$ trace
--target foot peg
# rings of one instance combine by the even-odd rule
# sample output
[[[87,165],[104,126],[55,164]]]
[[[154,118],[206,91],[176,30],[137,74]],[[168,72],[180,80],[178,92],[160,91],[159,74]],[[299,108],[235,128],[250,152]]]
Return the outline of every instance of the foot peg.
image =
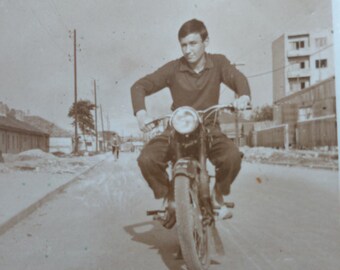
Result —
[[[223,206],[218,205],[214,205],[214,209],[219,209],[224,206],[228,208],[233,208],[235,207],[235,203],[233,202],[225,202],[221,205]]]
[[[166,210],[150,210],[146,212],[146,215],[149,216],[153,216],[153,220],[159,221],[163,221],[165,217],[164,216],[165,212],[166,214]]]

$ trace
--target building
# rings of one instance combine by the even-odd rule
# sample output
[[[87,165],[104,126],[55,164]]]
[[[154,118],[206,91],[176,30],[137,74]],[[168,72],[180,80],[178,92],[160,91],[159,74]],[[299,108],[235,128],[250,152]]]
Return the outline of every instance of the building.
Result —
[[[15,154],[24,151],[38,148],[42,150],[47,152],[49,148],[49,135],[46,133],[22,121],[18,120],[15,116],[15,110],[9,110],[6,104],[0,102],[0,150],[4,153],[10,153]]]
[[[323,30],[323,31],[304,33],[299,33],[285,34],[275,40],[272,44],[273,78],[273,94],[274,104],[281,99],[311,86],[333,76],[334,76],[333,34],[331,30]]]
[[[256,131],[256,140],[257,146],[283,147],[287,148],[292,147],[306,149],[311,149],[323,147],[337,147],[337,129],[336,114],[334,64],[332,31],[324,31],[283,35],[272,43],[273,69],[273,100],[274,105],[273,110],[274,126],[269,128]]]
[[[53,153],[57,152],[61,152],[66,154],[70,154],[73,150],[72,133],[59,127],[53,123],[39,116],[32,116],[24,115],[23,120],[27,123],[37,128],[45,133],[49,134],[49,152]]]

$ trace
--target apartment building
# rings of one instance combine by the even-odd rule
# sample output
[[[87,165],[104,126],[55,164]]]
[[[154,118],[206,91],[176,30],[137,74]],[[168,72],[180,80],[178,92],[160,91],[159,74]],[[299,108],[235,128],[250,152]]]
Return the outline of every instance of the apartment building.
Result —
[[[284,34],[272,43],[273,77],[273,93],[274,105],[279,100],[331,77],[334,76],[333,36],[332,30],[323,30],[306,33],[302,33]]]
[[[335,74],[333,50],[333,35],[331,30],[325,30],[307,33],[284,34],[272,43],[273,71],[273,80],[274,122],[276,126],[287,126],[287,136],[288,145],[303,148],[309,148],[325,146],[333,146],[337,145],[337,133],[335,91]]]

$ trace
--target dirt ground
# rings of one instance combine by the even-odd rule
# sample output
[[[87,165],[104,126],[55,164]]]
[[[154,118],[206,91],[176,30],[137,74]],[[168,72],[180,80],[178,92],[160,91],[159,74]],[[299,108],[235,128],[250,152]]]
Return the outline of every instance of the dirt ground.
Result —
[[[259,147],[252,148],[248,147],[241,147],[241,150],[244,154],[244,160],[248,162],[255,163],[263,163],[276,164],[290,166],[296,166],[316,168],[321,168],[325,169],[338,170],[338,153],[335,151],[328,151],[297,150],[288,150]]]

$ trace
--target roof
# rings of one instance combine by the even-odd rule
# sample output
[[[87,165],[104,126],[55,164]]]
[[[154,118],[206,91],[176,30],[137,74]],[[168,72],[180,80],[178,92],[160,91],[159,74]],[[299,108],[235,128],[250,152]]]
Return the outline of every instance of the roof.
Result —
[[[4,129],[5,130],[19,132],[29,134],[44,135],[48,135],[48,133],[46,133],[43,131],[27,123],[22,121],[20,121],[12,117],[8,117],[0,116],[0,129]]]
[[[53,123],[39,116],[25,116],[25,122],[26,122],[44,132],[50,135],[50,137],[72,137],[72,133],[59,127]]]

